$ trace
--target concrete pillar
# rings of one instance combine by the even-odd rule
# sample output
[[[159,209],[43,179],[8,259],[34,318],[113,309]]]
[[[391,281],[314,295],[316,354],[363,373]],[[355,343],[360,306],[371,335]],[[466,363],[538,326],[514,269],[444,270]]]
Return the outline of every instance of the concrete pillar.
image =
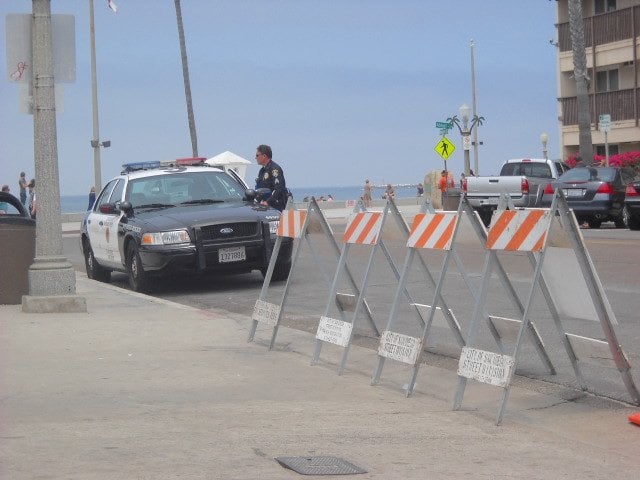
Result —
[[[52,49],[51,8],[50,0],[32,0],[33,16],[32,41],[33,89],[34,143],[37,213],[36,228],[36,255],[33,263],[29,268],[29,295],[24,295],[22,301],[22,311],[27,312],[47,313],[51,312],[86,311],[86,299],[76,296],[75,270],[63,254],[62,235],[60,225],[60,204],[54,81],[54,73]]]

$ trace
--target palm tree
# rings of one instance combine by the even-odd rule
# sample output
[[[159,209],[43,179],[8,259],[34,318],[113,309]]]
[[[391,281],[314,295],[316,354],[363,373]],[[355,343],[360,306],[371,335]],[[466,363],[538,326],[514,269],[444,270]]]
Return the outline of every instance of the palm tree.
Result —
[[[585,166],[593,164],[594,158],[591,131],[591,119],[588,90],[588,84],[589,80],[588,76],[585,45],[584,27],[582,11],[582,4],[581,0],[569,0],[568,4],[574,68],[574,76],[576,84],[579,134],[579,153]]]
[[[185,93],[187,106],[188,120],[192,146],[193,157],[198,157],[197,138],[190,85],[186,45],[181,10],[180,0],[174,0],[177,20],[180,46],[183,71],[183,76]]]

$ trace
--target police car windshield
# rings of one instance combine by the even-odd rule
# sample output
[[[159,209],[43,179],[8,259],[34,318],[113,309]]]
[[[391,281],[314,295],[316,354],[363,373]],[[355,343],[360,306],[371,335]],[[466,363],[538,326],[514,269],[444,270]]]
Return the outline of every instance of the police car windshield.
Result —
[[[131,179],[128,186],[128,199],[134,208],[140,208],[169,207],[177,205],[218,203],[226,202],[241,201],[245,193],[245,188],[232,177],[224,172],[214,170],[208,171],[197,170],[199,171],[174,172],[170,173],[164,172],[154,175]]]

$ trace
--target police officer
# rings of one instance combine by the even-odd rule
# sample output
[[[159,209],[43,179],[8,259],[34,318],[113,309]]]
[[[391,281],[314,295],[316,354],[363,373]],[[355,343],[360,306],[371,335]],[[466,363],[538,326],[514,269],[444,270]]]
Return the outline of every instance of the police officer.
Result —
[[[266,145],[258,145],[255,157],[258,164],[262,166],[256,180],[256,189],[261,188],[267,188],[271,190],[271,195],[266,199],[262,200],[262,204],[267,204],[281,211],[285,208],[288,196],[285,179],[281,168],[277,163],[272,160],[272,150],[270,146]]]

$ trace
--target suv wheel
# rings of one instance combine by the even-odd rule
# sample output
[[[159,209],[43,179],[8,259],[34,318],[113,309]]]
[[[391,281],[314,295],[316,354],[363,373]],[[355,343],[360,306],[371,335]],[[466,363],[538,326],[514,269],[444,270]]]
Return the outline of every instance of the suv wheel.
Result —
[[[129,285],[132,290],[138,292],[145,292],[149,291],[150,283],[149,275],[144,271],[141,259],[136,246],[134,243],[130,243],[127,249],[126,262],[126,266]]]
[[[623,216],[623,214],[620,215],[620,216],[612,218],[616,228],[624,228],[627,226],[627,222],[625,220]]]
[[[85,265],[86,271],[88,278],[103,282],[110,282],[110,271],[102,267],[98,264],[96,260],[92,249],[88,240],[84,240],[84,249]]]
[[[629,215],[627,227],[631,230],[640,230],[640,218],[636,216]]]
[[[593,229],[599,229],[601,225],[602,222],[600,220],[592,219],[588,219],[587,222],[590,228]]]

